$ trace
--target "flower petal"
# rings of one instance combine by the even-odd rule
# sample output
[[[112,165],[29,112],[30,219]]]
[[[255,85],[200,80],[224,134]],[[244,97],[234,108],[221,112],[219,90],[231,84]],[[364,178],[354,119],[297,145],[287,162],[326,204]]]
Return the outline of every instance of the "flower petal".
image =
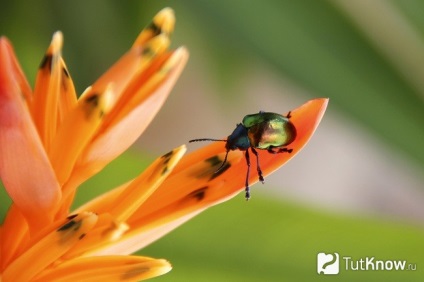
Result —
[[[2,56],[7,56],[8,58],[0,61],[0,68],[8,68],[10,75],[14,77],[15,81],[18,85],[21,92],[22,97],[27,104],[27,106],[30,106],[32,102],[32,91],[30,86],[15,55],[14,51],[10,43],[7,38],[2,36],[0,39],[1,48]],[[11,64],[8,67],[7,64]]]
[[[7,191],[14,203],[21,210],[32,230],[51,222],[53,218],[52,212],[59,203],[61,196],[61,191],[47,156],[31,118],[27,105],[23,99],[28,96],[21,94],[27,91],[22,87],[23,83],[13,51],[7,40],[3,38],[0,42],[0,144],[0,176]]]
[[[113,91],[108,87],[101,92],[96,92],[90,89],[78,100],[78,104],[69,114],[63,122],[54,140],[52,150],[50,156],[52,164],[57,176],[58,180],[61,185],[67,181],[80,154],[91,139],[99,127],[106,113],[111,107],[113,103]]]
[[[47,235],[21,255],[6,268],[2,275],[2,279],[5,281],[28,281],[60,257],[77,242],[82,239],[87,232],[96,224],[97,216],[92,213],[86,212],[70,217],[66,223],[56,230]]]
[[[117,240],[128,230],[128,226],[125,222],[156,189],[166,178],[169,173],[170,173],[186,151],[185,145],[179,147],[159,158],[151,165],[139,176],[126,185],[118,188],[91,201],[74,212],[78,213],[84,210],[89,210],[98,213],[101,219],[93,230],[87,235],[85,240],[77,244],[74,249],[67,254],[67,258],[71,258],[83,255],[88,255],[113,243]]]
[[[58,122],[57,126],[60,127],[61,123],[65,118],[70,111],[76,106],[77,102],[77,98],[74,85],[66,65],[62,58],[60,61],[60,68],[64,74],[61,75],[60,90],[58,105]]]
[[[139,281],[159,276],[168,272],[172,269],[171,265],[166,260],[160,259],[155,259],[146,257],[128,256],[106,256],[102,257],[92,257],[80,258],[69,261],[59,265],[51,270],[46,270],[34,279],[34,281],[59,281],[63,282],[84,281]]]
[[[138,99],[138,102],[128,101],[128,105],[134,107],[126,115],[113,122],[113,126],[109,126],[99,133],[84,151],[77,164],[75,175],[82,177],[77,183],[86,179],[96,173],[112,160],[118,156],[132,144],[140,135],[145,129],[163,104],[180,74],[188,58],[188,53],[185,48],[179,48],[170,56],[162,66],[150,79],[151,83],[139,85],[140,89],[136,89],[135,99]]]
[[[52,41],[40,65],[35,85],[33,103],[31,108],[33,119],[45,148],[49,152],[53,139],[56,133],[58,122],[58,109],[63,71],[61,67],[61,51],[63,43],[63,36],[61,32],[54,33]]]
[[[172,9],[168,8],[165,8],[154,17],[153,21],[148,27],[144,28],[131,48],[126,54],[93,84],[93,88],[96,92],[97,88],[102,89],[110,83],[114,83],[114,88],[117,95],[117,99],[121,99],[121,95],[129,83],[134,80],[137,75],[145,70],[146,68],[155,57],[155,56],[164,52],[169,45],[169,35],[173,30],[175,19]]]
[[[164,183],[140,209],[138,215],[144,214],[148,211],[165,208],[171,203],[175,205],[182,206],[184,201],[190,201],[191,198],[196,198],[204,204],[210,200],[210,204],[219,202],[233,196],[245,188],[245,180],[247,167],[243,152],[237,151],[232,151],[229,153],[228,162],[217,174],[216,172],[222,162],[226,151],[225,146],[221,143],[214,143],[190,154],[184,157]],[[277,154],[270,154],[264,150],[257,150],[259,156],[261,168],[264,175],[271,173],[296,155],[304,146],[313,134],[319,123],[323,115],[327,105],[328,99],[316,99],[308,102],[291,112],[291,121],[294,125],[297,131],[296,139],[288,146],[294,150],[291,154],[287,153]],[[250,173],[249,183],[252,184],[258,182],[258,176],[254,173]],[[221,182],[225,182],[225,189],[217,189],[213,186]],[[251,166],[251,172],[256,171],[256,162],[252,161]],[[183,184],[171,189],[168,187],[174,187],[177,182]]]
[[[227,163],[223,169],[216,173],[222,162],[226,152],[225,147],[222,143],[213,143],[184,157],[164,182],[128,221],[131,228],[114,246],[101,250],[98,254],[107,254],[113,252],[123,254],[129,254],[136,251],[162,236],[180,224],[207,208],[233,197],[245,188],[246,164],[243,152],[239,151],[229,152]],[[291,112],[291,119],[297,131],[297,137],[289,147],[294,149],[292,154],[285,153],[274,155],[262,150],[258,150],[262,172],[266,176],[284,164],[303,148],[316,129],[326,109],[328,99],[316,99],[308,102]],[[258,176],[252,172],[248,183],[253,184],[258,181]],[[256,162],[252,162],[250,171],[256,171]]]
[[[8,264],[15,258],[17,254],[21,253],[23,248],[27,245],[30,239],[30,235],[28,232],[28,226],[25,219],[20,211],[16,206],[17,205],[12,205],[9,209],[7,213],[3,223],[1,227],[2,229],[0,237],[0,247],[1,251],[0,268],[0,273],[2,273]]]
[[[136,178],[126,185],[125,189],[119,188],[119,194],[112,192],[107,193],[91,201],[77,209],[75,212],[80,212],[84,210],[89,210],[98,213],[108,213],[110,214],[119,221],[126,221],[138,208],[156,189],[166,178],[183,156],[186,150],[186,146],[184,145],[173,150],[154,161],[153,163]]]
[[[175,17],[174,12],[171,8],[167,7],[158,12],[153,19],[150,25],[141,32],[134,43],[133,47],[138,46],[142,46],[157,35],[162,34],[170,35],[173,32],[175,23]]]

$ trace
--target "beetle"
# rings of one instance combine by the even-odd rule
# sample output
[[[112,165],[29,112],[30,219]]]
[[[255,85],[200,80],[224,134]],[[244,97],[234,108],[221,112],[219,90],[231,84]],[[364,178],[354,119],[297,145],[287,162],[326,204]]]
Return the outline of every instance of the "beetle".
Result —
[[[296,128],[290,120],[291,117],[290,112],[285,116],[276,113],[260,111],[256,114],[247,115],[243,118],[242,123],[237,124],[233,132],[225,139],[219,139],[205,138],[189,140],[189,142],[208,141],[220,141],[225,142],[226,154],[224,159],[221,165],[215,173],[218,173],[225,165],[229,151],[236,150],[245,151],[245,157],[247,165],[247,171],[245,183],[245,195],[246,201],[250,199],[249,175],[250,173],[250,161],[249,148],[256,157],[258,178],[264,184],[264,179],[260,167],[258,154],[256,149],[265,150],[272,154],[285,153],[291,153],[293,149],[285,147],[294,141],[296,137]]]

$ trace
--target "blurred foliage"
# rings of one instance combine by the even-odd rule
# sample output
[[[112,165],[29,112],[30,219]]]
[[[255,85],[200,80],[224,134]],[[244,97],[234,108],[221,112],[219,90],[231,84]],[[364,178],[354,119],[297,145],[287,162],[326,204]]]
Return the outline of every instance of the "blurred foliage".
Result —
[[[360,122],[384,142],[403,152],[420,165],[424,165],[424,92],[420,85],[420,66],[395,63],[415,61],[420,63],[424,52],[423,45],[411,46],[399,29],[388,29],[380,33],[394,39],[392,46],[371,38],[367,32],[375,27],[371,20],[368,26],[352,21],[352,15],[392,24],[397,21],[376,9],[350,10],[341,4],[349,1],[284,0],[248,1],[199,0],[195,1],[114,1],[110,0],[70,1],[39,0],[35,3],[20,0],[0,2],[0,33],[11,40],[24,70],[33,84],[37,67],[54,31],[62,30],[65,36],[64,57],[80,93],[102,73],[129,47],[141,28],[145,26],[157,11],[166,6],[173,6],[177,15],[177,30],[173,37],[173,45],[208,46],[208,50],[203,50],[224,83],[239,79],[243,67],[255,56],[317,97],[331,97],[331,106]],[[417,272],[343,272],[343,280],[386,281],[421,281],[424,262],[418,251],[424,247],[422,242],[423,230],[406,225],[326,215],[303,208],[256,198],[247,205],[241,198],[206,212],[175,232],[140,253],[156,257],[160,255],[171,260],[175,267],[172,273],[156,280],[173,281],[304,281],[321,278],[316,273],[315,255],[321,251],[334,251],[357,258],[371,256],[383,259],[405,259],[419,265]],[[113,164],[101,175],[85,184],[78,196],[78,204],[136,174],[143,166],[131,156],[127,155]],[[388,7],[414,31],[420,44],[424,33],[424,2],[419,0],[398,1],[368,1]],[[1,193],[2,213],[10,202],[3,202],[7,197]],[[406,52],[386,53],[392,47]],[[350,1],[350,3],[367,3],[367,1]],[[415,54],[409,51],[414,46]]]

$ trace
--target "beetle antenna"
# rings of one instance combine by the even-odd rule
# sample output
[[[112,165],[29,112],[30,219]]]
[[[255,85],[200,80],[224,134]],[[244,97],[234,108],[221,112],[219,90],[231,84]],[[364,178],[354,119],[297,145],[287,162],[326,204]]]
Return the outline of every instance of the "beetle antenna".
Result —
[[[200,139],[195,139],[189,140],[189,143],[203,141],[220,141],[225,142],[228,140],[216,139],[207,138],[204,138]]]

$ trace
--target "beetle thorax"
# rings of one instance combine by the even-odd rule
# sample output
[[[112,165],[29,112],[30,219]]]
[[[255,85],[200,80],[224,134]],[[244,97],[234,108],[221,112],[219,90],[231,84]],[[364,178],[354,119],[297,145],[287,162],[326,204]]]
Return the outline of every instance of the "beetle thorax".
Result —
[[[232,134],[228,136],[226,145],[226,149],[229,150],[234,150],[238,149],[241,150],[245,150],[251,147],[251,145],[250,141],[248,137],[248,129],[244,126],[241,124],[237,124],[236,128],[232,133]]]

